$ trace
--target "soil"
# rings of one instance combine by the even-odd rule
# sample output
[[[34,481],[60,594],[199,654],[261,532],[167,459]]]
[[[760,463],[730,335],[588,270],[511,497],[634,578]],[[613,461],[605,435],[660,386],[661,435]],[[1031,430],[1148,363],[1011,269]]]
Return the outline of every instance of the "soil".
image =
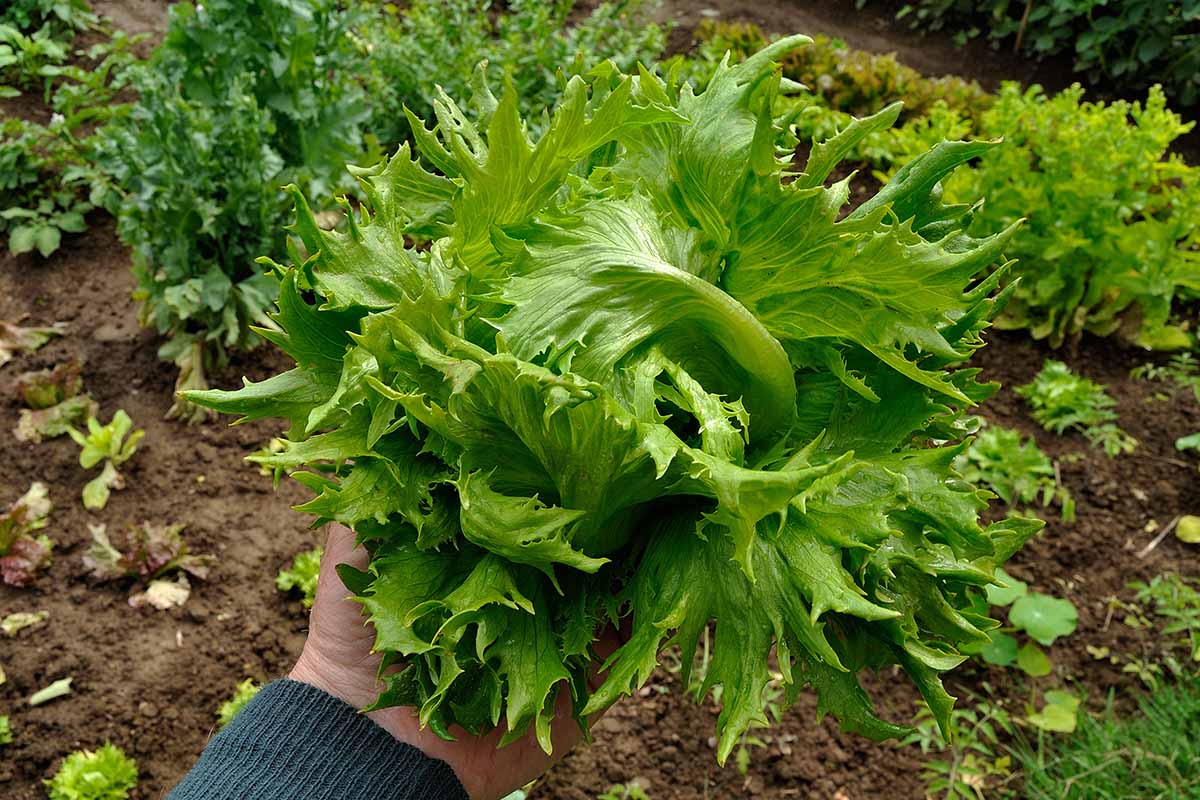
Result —
[[[64,335],[34,354],[20,354],[0,372],[0,505],[20,495],[34,479],[48,484],[55,507],[48,533],[56,544],[53,568],[30,589],[0,588],[0,617],[15,611],[49,611],[48,624],[0,641],[0,660],[8,679],[0,689],[0,713],[9,713],[16,741],[0,752],[0,796],[20,800],[44,797],[41,785],[66,752],[113,741],[138,760],[142,778],[134,800],[160,797],[189,768],[213,732],[216,708],[246,676],[265,681],[285,673],[302,646],[307,619],[298,602],[275,591],[272,578],[281,566],[319,540],[303,515],[288,510],[304,493],[285,480],[275,492],[270,479],[242,459],[281,430],[267,421],[232,428],[218,421],[191,427],[162,418],[171,401],[175,369],[156,359],[157,337],[138,326],[128,252],[117,240],[112,220],[97,214],[88,233],[68,238],[52,259],[0,255],[0,319],[38,326],[64,322]],[[1096,704],[1112,689],[1120,699],[1136,695],[1138,679],[1087,654],[1089,644],[1131,656],[1154,656],[1165,645],[1155,630],[1135,630],[1109,618],[1109,598],[1131,598],[1127,582],[1169,571],[1200,575],[1200,551],[1168,536],[1142,559],[1136,554],[1154,537],[1146,528],[1200,508],[1196,459],[1175,452],[1174,438],[1200,430],[1200,408],[1191,394],[1127,377],[1147,356],[1089,337],[1056,352],[1016,334],[995,333],[976,359],[986,376],[1007,386],[982,407],[984,416],[1032,435],[1061,466],[1063,482],[1076,497],[1078,522],[1068,525],[1047,509],[1048,529],[1013,559],[1010,572],[1039,589],[1070,598],[1080,610],[1079,632],[1052,650],[1056,674],[1038,685],[1075,684]],[[664,668],[640,694],[617,705],[595,728],[595,744],[573,752],[532,791],[536,800],[591,800],[614,783],[638,781],[655,800],[695,800],[712,797],[862,799],[923,797],[920,751],[839,734],[832,719],[814,725],[815,702],[809,693],[751,748],[747,773],[715,766],[713,734],[717,710],[710,700],[699,706],[681,695],[677,674]],[[122,407],[147,433],[140,450],[124,469],[128,484],[101,513],[84,511],[78,496],[89,475],[77,465],[78,448],[67,439],[23,445],[7,434],[17,422],[18,402],[8,387],[20,372],[54,365],[70,358],[83,360],[85,386],[99,403],[103,420]],[[954,72],[987,81],[1010,76],[1056,86],[1045,65],[1030,65],[983,47],[959,50],[933,37],[917,42],[882,13],[854,11],[852,1],[797,6],[783,0],[670,2],[667,9],[685,31],[705,10],[762,23],[770,31],[829,32],[867,50],[898,51],[904,60],[931,73]],[[103,521],[111,532],[144,520],[182,523],[193,551],[218,555],[218,564],[181,610],[164,612],[127,606],[132,583],[94,585],[80,561],[89,540],[88,525]],[[1011,387],[1028,381],[1050,355],[1110,387],[1125,428],[1140,441],[1135,454],[1111,460],[1076,436],[1052,436],[1034,425]],[[1010,672],[969,665],[950,679],[951,692],[962,697],[994,686],[992,697],[1019,709],[1031,690]],[[905,679],[889,673],[866,680],[883,716],[902,721],[911,718],[916,695]],[[164,2],[97,2],[96,7],[132,30],[161,30]],[[241,356],[211,381],[217,386],[234,387],[243,374],[258,379],[283,367],[281,356],[266,348]],[[24,701],[31,693],[64,676],[73,678],[72,695],[32,709]]]

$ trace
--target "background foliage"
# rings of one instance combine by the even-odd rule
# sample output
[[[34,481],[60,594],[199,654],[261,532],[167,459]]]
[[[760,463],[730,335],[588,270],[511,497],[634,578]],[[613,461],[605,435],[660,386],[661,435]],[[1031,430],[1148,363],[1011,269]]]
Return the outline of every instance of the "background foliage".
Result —
[[[1200,170],[1167,153],[1170,143],[1193,127],[1167,108],[1164,93],[1152,88],[1145,102],[1086,103],[1079,85],[1048,98],[1038,85],[1022,90],[1016,83],[1005,83],[994,106],[983,114],[975,134],[982,138],[1003,138],[1005,144],[986,153],[973,170],[964,171],[947,185],[948,195],[966,203],[986,197],[971,229],[979,235],[1000,230],[1023,217],[1026,221],[1010,249],[1022,282],[1002,324],[1028,328],[1035,338],[1049,338],[1054,345],[1085,330],[1101,335],[1119,334],[1143,346],[1176,348],[1188,345],[1191,338],[1170,322],[1173,300],[1193,298],[1200,287]]]
[[[1153,83],[1162,82],[1171,96],[1182,105],[1193,105],[1200,97],[1200,0],[1050,0],[1038,3],[1015,0],[919,0],[902,6],[898,16],[911,19],[913,28],[954,30],[961,41],[985,33],[996,45],[1010,46],[1032,56],[1063,55],[1074,59],[1074,69],[1094,81],[1103,78],[1127,89],[1146,89]]]

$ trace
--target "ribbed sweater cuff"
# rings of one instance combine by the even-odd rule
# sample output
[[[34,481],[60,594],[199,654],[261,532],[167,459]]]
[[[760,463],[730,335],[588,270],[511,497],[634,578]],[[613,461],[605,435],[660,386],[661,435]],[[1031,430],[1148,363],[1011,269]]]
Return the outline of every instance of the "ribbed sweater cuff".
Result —
[[[350,705],[308,684],[283,679],[267,685],[224,730],[212,739],[195,766],[169,796],[169,800],[403,800],[468,800],[467,795],[448,764],[430,758],[414,747],[400,742]]]

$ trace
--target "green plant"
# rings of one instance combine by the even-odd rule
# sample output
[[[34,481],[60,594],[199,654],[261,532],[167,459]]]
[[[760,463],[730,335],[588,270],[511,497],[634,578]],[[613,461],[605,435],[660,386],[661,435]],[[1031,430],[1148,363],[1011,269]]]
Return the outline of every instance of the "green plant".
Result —
[[[114,176],[123,197],[117,206],[121,239],[132,248],[142,322],[167,337],[158,354],[179,366],[178,390],[207,388],[206,372],[225,363],[227,350],[249,348],[261,342],[252,327],[272,327],[265,313],[277,293],[277,281],[254,264],[257,255],[283,256],[286,197],[277,189],[290,180],[324,193],[345,182],[344,161],[363,151],[362,122],[369,104],[359,74],[367,71],[365,56],[355,45],[350,28],[362,15],[331,0],[217,0],[200,5],[173,4],[164,42],[132,82],[140,97],[128,116],[105,128],[96,149],[101,164]],[[178,399],[167,415],[197,422],[204,414]]]
[[[626,784],[614,784],[608,788],[605,792],[597,796],[597,800],[652,800],[646,792],[636,781]]]
[[[281,569],[276,578],[276,585],[279,591],[287,593],[295,589],[300,591],[302,598],[302,603],[305,608],[311,608],[314,601],[323,549],[317,547],[299,554],[294,558],[290,569]]]
[[[968,648],[973,654],[977,654],[986,662],[1001,667],[1016,666],[1030,677],[1044,677],[1052,672],[1052,662],[1041,646],[1050,646],[1059,638],[1073,633],[1078,623],[1078,611],[1070,601],[1037,592],[1029,592],[1028,585],[998,568],[996,576],[1005,586],[989,585],[985,600],[977,604],[975,613],[988,614],[991,607],[1008,607],[1008,626],[991,631],[989,643]],[[1024,634],[1023,641],[1016,634]]]
[[[49,28],[44,28],[27,36],[16,28],[5,24],[0,24],[0,82],[0,97],[18,96],[23,88],[30,88],[46,77],[45,68],[63,63],[68,58],[68,47],[62,42],[53,37]]]
[[[1175,353],[1168,361],[1159,363],[1149,362],[1134,368],[1130,372],[1130,378],[1139,381],[1169,382],[1184,388],[1195,388],[1200,385],[1200,363],[1191,352]]]
[[[142,63],[137,53],[137,46],[149,37],[145,34],[131,36],[119,31],[105,32],[106,37],[85,50],[75,51],[79,61],[65,65],[48,67],[42,71],[53,83],[53,90],[49,95],[49,103],[54,112],[63,117],[71,134],[70,142],[82,151],[86,165],[90,167],[92,135],[77,136],[85,124],[89,126],[99,125],[124,115],[130,107],[128,103],[120,101],[119,97],[128,85],[132,75],[131,68]]]
[[[0,12],[0,23],[13,26],[22,31],[32,31],[47,28],[61,35],[93,26],[98,22],[98,18],[86,0],[6,0],[5,6]]]
[[[7,553],[14,543],[20,539],[28,537],[35,531],[47,527],[49,515],[53,508],[46,486],[40,482],[34,482],[24,495],[13,501],[0,516],[0,555]]]
[[[166,525],[144,522],[139,525],[129,527],[119,549],[110,541],[105,525],[89,525],[93,544],[82,560],[91,577],[99,581],[108,581],[128,577],[150,580],[157,579],[174,572],[182,572],[204,580],[216,560],[214,556],[193,554],[181,535],[186,527],[180,524]]]
[[[648,21],[654,4],[648,0],[623,0],[601,3],[584,16],[568,25],[576,0],[509,0],[502,11],[493,10],[488,0],[416,0],[408,4],[394,24],[367,26],[363,32],[371,54],[372,106],[370,130],[387,147],[411,137],[410,120],[431,118],[440,91],[462,104],[472,95],[471,76],[482,61],[488,72],[501,72],[516,88],[519,111],[536,130],[542,111],[552,107],[560,91],[559,71],[582,75],[605,59],[613,59],[622,70],[632,71],[638,63],[653,63],[665,45],[665,31]],[[412,111],[412,117],[397,112],[401,107]]]
[[[1102,385],[1074,373],[1062,362],[1048,359],[1032,381],[1015,389],[1030,407],[1034,419],[1046,429],[1061,435],[1068,430],[1078,430],[1095,446],[1099,446],[1111,457],[1130,452],[1136,447],[1136,441],[1114,423],[1119,417],[1113,409],[1116,403],[1107,393]]]
[[[117,34],[80,53],[80,63],[42,68],[40,74],[45,78],[53,114],[48,126],[13,118],[0,125],[0,234],[7,233],[9,251],[17,254],[36,250],[45,258],[58,249],[64,233],[81,232],[86,228],[86,215],[96,206],[108,203],[112,190],[110,178],[95,165],[93,127],[124,115],[128,106],[116,98],[127,82],[129,67],[137,61],[133,48],[139,38]]]
[[[1032,436],[1024,440],[1018,431],[998,426],[989,426],[982,429],[956,463],[956,467],[967,481],[985,486],[996,494],[1008,506],[1039,502],[1043,507],[1055,502],[1060,506],[1064,522],[1074,522],[1074,501],[1069,491],[1061,483],[1056,466],[1038,447]]]
[[[1174,355],[1167,363],[1157,363],[1149,362],[1131,370],[1130,377],[1134,380],[1140,380],[1172,383],[1181,388],[1191,388],[1195,396],[1200,400],[1200,364],[1191,353],[1186,352]],[[1200,432],[1178,438],[1175,443],[1176,450],[1200,449]],[[1190,519],[1186,516],[1181,524]]]
[[[1182,327],[1171,324],[1172,301],[1194,297],[1200,287],[1200,168],[1186,165],[1177,154],[1165,157],[1171,142],[1194,126],[1166,108],[1163,92],[1152,88],[1145,102],[1085,103],[1079,85],[1048,98],[1037,85],[1024,90],[1008,82],[978,125],[977,136],[1003,139],[1005,144],[982,155],[976,169],[960,171],[947,187],[948,196],[959,201],[987,200],[975,214],[972,232],[982,235],[1004,229],[1017,219],[1028,219],[1010,249],[1022,281],[1001,325],[1028,328],[1035,338],[1047,338],[1055,345],[1086,330],[1103,336],[1117,333],[1142,346],[1175,349],[1187,346],[1192,338]]]
[[[8,715],[0,715],[0,747],[10,744],[13,740],[13,736]]]
[[[265,120],[230,126],[246,137],[248,124],[264,124],[266,141],[288,170],[287,178],[322,196],[347,182],[343,164],[361,154],[363,146],[363,124],[372,101],[363,85],[369,65],[367,54],[355,45],[354,27],[359,24],[380,27],[369,14],[333,0],[206,0],[203,4],[173,3],[165,37],[154,58],[154,69],[169,76],[170,83],[179,85],[181,98],[219,114],[228,113],[244,94],[252,97]],[[220,165],[206,165],[209,171],[220,171]],[[399,106],[392,106],[388,113],[399,115]],[[409,52],[412,63],[421,59]]]
[[[806,41],[795,36],[715,74],[702,94],[643,70],[633,79],[609,63],[569,80],[542,137],[531,141],[511,87],[498,99],[479,84],[472,119],[448,98],[435,104],[438,126],[412,128],[429,172],[406,145],[388,162],[357,170],[368,203],[339,230],[322,231],[298,189],[296,230],[310,258],[280,271],[279,333],[265,334],[298,362],[295,369],[236,391],[189,392],[192,401],[249,418],[284,417],[292,423],[284,451],[253,456],[257,464],[289,471],[316,495],[301,510],[352,526],[371,557],[365,572],[342,565],[338,573],[376,623],[376,650],[406,669],[389,675],[378,706],[412,705],[434,732],[488,730],[504,719],[506,743],[532,729],[546,750],[557,688],[569,687],[581,719],[646,682],[664,645],[676,643],[689,666],[703,629],[715,619],[715,640],[702,693],[723,686],[717,757],[724,762],[753,723],[762,720],[774,649],[788,700],[808,684],[846,729],[883,739],[906,730],[876,718],[855,673],[898,662],[945,724],[952,704],[937,674],[962,662],[959,645],[984,640],[991,621],[958,613],[1041,523],[1017,518],[980,526],[986,495],[958,479],[951,466],[962,445],[926,446],[961,438],[963,409],[994,391],[957,366],[982,344],[980,334],[1005,298],[993,294],[1004,272],[991,270],[1010,233],[977,241],[958,232],[964,210],[937,202],[937,181],[990,144],[948,143],[915,160],[873,198],[839,219],[847,187],[823,185],[846,147],[899,113],[894,107],[812,152],[804,177],[784,182],[791,158],[775,149],[784,125],[770,114],[780,87],[773,59]],[[608,659],[606,681],[592,692],[587,683],[596,631],[629,614],[630,639]],[[416,219],[443,219],[444,235],[423,249],[403,238]]]
[[[1137,603],[1154,605],[1155,613],[1167,619],[1167,624],[1163,632],[1167,634],[1184,634],[1191,660],[1200,662],[1200,578],[1192,578],[1171,573],[1154,576],[1149,582],[1133,582],[1129,587],[1135,590]]]
[[[56,118],[49,128],[17,119],[8,119],[0,128],[0,232],[7,234],[9,251],[18,254],[36,250],[45,258],[58,249],[63,233],[84,231],[86,227],[84,215],[94,207],[81,191],[82,176],[62,174],[61,166],[72,161],[75,155],[61,136],[65,131],[65,124]]]
[[[33,482],[25,494],[13,501],[0,516],[0,580],[3,584],[18,587],[30,585],[38,573],[48,567],[53,544],[45,535],[35,535],[35,531],[46,528],[52,507],[46,486],[39,482]]]
[[[1105,711],[1097,716],[1083,714],[1074,735],[1047,741],[1040,737],[1034,742],[1023,740],[1014,752],[1025,776],[1022,797],[1032,800],[1138,800],[1153,798],[1164,800],[1191,800],[1200,781],[1200,756],[1193,744],[1200,735],[1200,684],[1192,677],[1139,698],[1140,712],[1122,719],[1117,716],[1111,694]]]
[[[1014,724],[1008,711],[1001,705],[988,701],[982,701],[951,711],[949,730],[941,730],[934,714],[927,705],[921,704],[914,722],[914,731],[897,743],[898,747],[918,745],[924,754],[935,752],[946,754],[947,758],[930,758],[923,764],[922,773],[927,797],[939,797],[945,800],[979,800],[998,783],[1002,786],[1012,774],[1011,756],[1002,753],[1001,737],[1013,735]]]
[[[231,698],[223,703],[217,711],[218,727],[223,728],[230,724],[237,715],[261,690],[261,686],[257,685],[253,679],[246,679],[237,685]]]
[[[8,363],[16,351],[34,352],[56,337],[62,335],[62,328],[58,325],[51,327],[22,327],[16,324],[0,320],[0,368]]]
[[[139,286],[134,297],[142,302],[140,321],[167,337],[158,354],[180,367],[177,389],[207,387],[206,371],[225,362],[227,349],[246,348],[260,342],[250,326],[272,327],[265,311],[277,293],[277,283],[253,261],[260,254],[281,252],[284,239],[277,227],[284,215],[284,196],[277,190],[285,164],[271,145],[274,124],[241,82],[227,88],[224,97],[204,103],[188,100],[165,75],[149,67],[134,82],[141,96],[128,118],[105,129],[98,147],[101,161],[123,189],[118,211],[120,238],[133,249],[133,270]],[[194,409],[177,402],[168,413],[191,420],[200,418]]]
[[[107,503],[111,490],[124,488],[124,478],[117,468],[132,457],[145,432],[140,429],[132,430],[132,421],[124,410],[118,410],[107,425],[101,425],[95,417],[87,419],[87,434],[72,428],[68,430],[69,435],[81,448],[79,463],[85,469],[90,469],[103,462],[101,473],[85,485],[82,494],[84,506],[91,510],[103,509]]]
[[[956,38],[962,42],[986,30],[994,45],[1013,41],[1013,48],[1035,56],[1072,54],[1075,72],[1084,73],[1093,81],[1103,80],[1127,89],[1144,89],[1151,84],[1162,82],[1177,101],[1188,106],[1200,99],[1200,36],[1195,23],[1200,17],[1200,7],[1195,0],[1123,0],[1119,3],[1098,0],[1055,0],[1049,3],[1017,2],[1013,0],[921,0],[901,6],[898,16],[911,18],[913,26],[936,30],[944,27],[957,28]]]
[[[137,785],[138,773],[136,764],[119,748],[109,742],[95,751],[86,750],[73,752],[65,758],[53,778],[45,782],[50,800],[124,800]]]

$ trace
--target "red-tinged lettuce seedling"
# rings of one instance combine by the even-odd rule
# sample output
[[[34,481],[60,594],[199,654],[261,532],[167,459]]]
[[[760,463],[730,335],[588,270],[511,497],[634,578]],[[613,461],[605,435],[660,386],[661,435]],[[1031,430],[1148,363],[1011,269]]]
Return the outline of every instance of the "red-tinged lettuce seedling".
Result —
[[[35,535],[34,532],[47,527],[49,515],[53,507],[46,486],[39,482],[34,482],[26,493],[10,504],[0,516],[0,583],[18,587],[30,585],[38,573],[49,567],[53,543],[44,535]]]
[[[149,522],[144,522],[140,525],[128,527],[119,549],[109,537],[105,525],[89,525],[92,543],[83,561],[91,576],[100,581],[134,578],[145,580],[154,580],[178,571],[205,581],[216,560],[212,555],[192,553],[182,536],[185,525],[162,525]]]
[[[43,438],[53,438],[67,434],[72,427],[83,424],[97,413],[97,405],[91,397],[84,393],[80,364],[73,359],[51,369],[25,373],[17,378],[16,389],[27,408],[21,409],[14,435],[20,441],[40,442]]]
[[[869,132],[892,125],[900,108],[890,107],[814,147],[802,172],[792,173],[788,121],[771,117],[781,83],[775,59],[809,41],[792,36],[734,66],[724,62],[701,94],[671,75],[623,74],[609,63],[567,83],[542,136],[532,140],[511,86],[498,100],[479,77],[468,111],[442,96],[433,129],[411,120],[419,158],[407,144],[388,162],[357,171],[369,201],[338,231],[322,231],[298,191],[294,266],[280,266],[279,330],[262,332],[297,361],[294,369],[237,391],[190,392],[189,400],[249,419],[283,417],[291,424],[286,448],[253,459],[291,474],[316,494],[301,510],[352,526],[371,557],[367,568],[338,570],[374,625],[386,688],[375,707],[410,705],[433,731],[506,729],[505,743],[532,730],[547,751],[557,695],[569,691],[579,721],[646,683],[664,647],[679,645],[688,666],[703,630],[715,624],[715,642],[698,697],[722,686],[717,757],[723,762],[750,725],[766,724],[764,690],[777,667],[792,699],[806,685],[845,728],[879,739],[907,730],[877,717],[857,673],[897,665],[909,675],[945,728],[953,703],[938,675],[964,661],[959,646],[986,641],[995,622],[970,610],[1000,566],[1041,524],[1021,518],[980,526],[987,496],[955,474],[964,409],[994,391],[960,366],[983,343],[979,335],[1004,303],[1002,251],[1012,229],[978,240],[962,232],[971,210],[941,204],[939,180],[992,144],[946,142],[908,164],[877,195],[846,214],[850,179],[828,182],[843,154]],[[599,629],[622,621],[630,638],[606,660],[603,683],[589,687]]]
[[[320,546],[297,554],[289,568],[280,570],[276,577],[276,586],[279,591],[286,593],[295,590],[299,591],[302,605],[306,608],[311,608],[314,602],[323,550]]]

